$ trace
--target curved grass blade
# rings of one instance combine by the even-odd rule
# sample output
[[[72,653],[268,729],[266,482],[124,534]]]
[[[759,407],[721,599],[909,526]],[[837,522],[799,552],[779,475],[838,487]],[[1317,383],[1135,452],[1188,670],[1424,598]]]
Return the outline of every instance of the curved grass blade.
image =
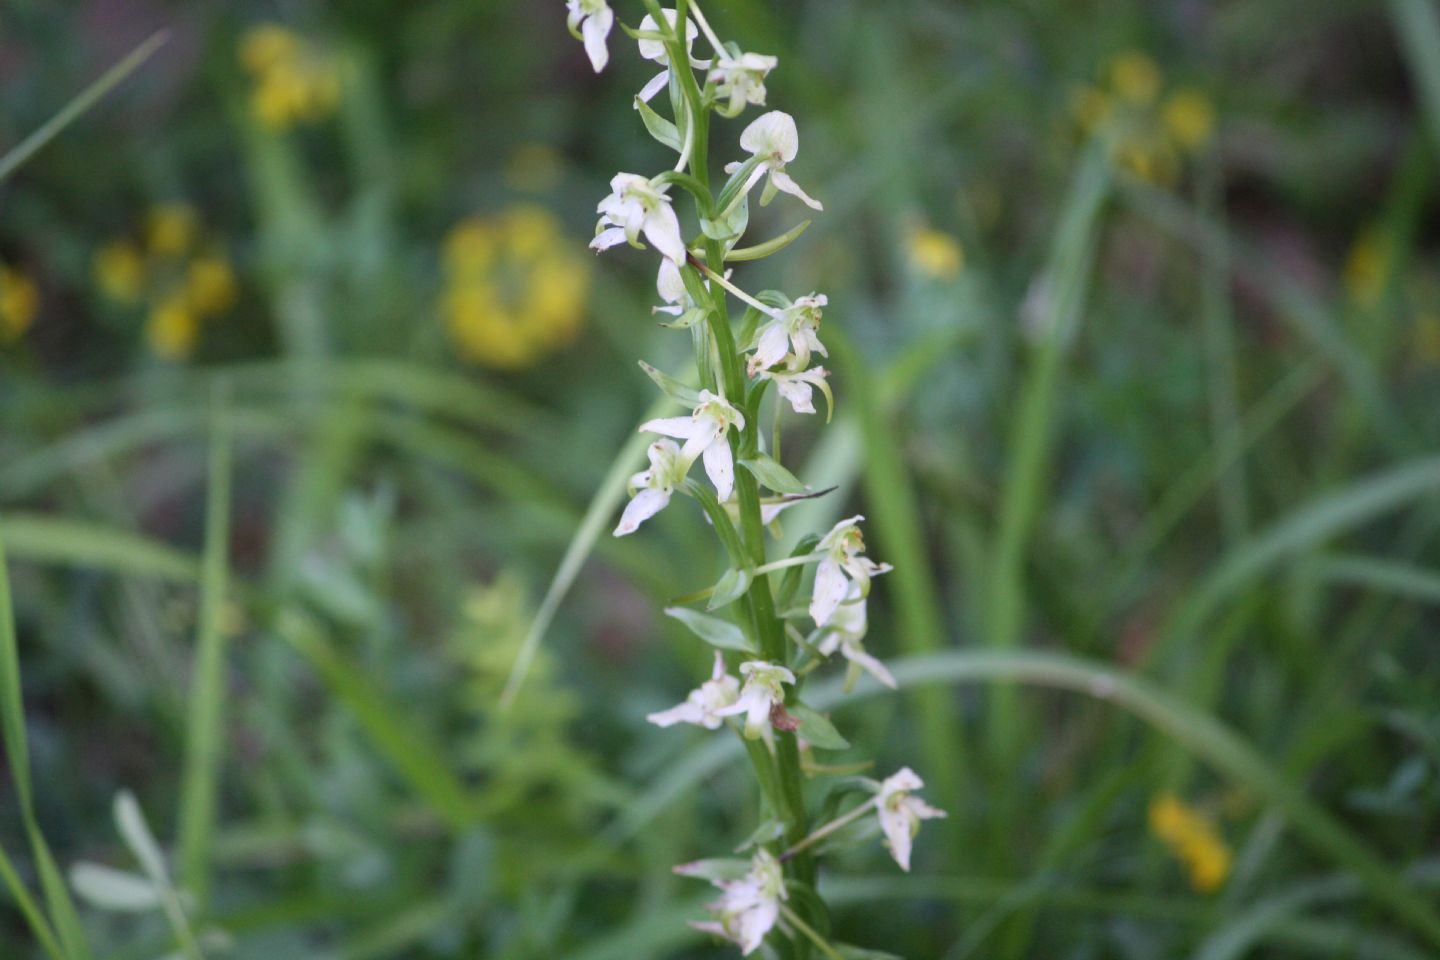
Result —
[[[1440,487],[1440,457],[1430,457],[1372,474],[1347,488],[1306,505],[1236,548],[1193,590],[1185,603],[1173,614],[1148,656],[1156,659],[1195,635],[1206,618],[1228,597],[1239,591],[1286,557],[1298,553]]]
[[[1251,745],[1219,721],[1147,681],[1075,658],[1029,651],[950,651],[891,662],[890,667],[900,690],[940,683],[1003,681],[1069,690],[1100,699],[1136,716],[1273,807],[1292,825],[1297,836],[1317,852],[1351,873],[1375,901],[1423,936],[1430,944],[1440,946],[1440,916],[1429,901],[1330,814],[1306,796]],[[738,756],[740,743],[727,739],[714,741],[687,757],[685,771],[670,771],[638,798],[627,813],[601,836],[609,842],[625,841],[649,821],[629,815],[639,810],[655,811]],[[808,700],[816,710],[832,709],[890,692],[866,676],[848,696],[839,677],[809,687]]]
[[[508,677],[499,702],[502,709],[508,709],[514,702],[539,650],[540,645],[560,605],[624,497],[627,480],[642,462],[650,440],[646,435],[637,433],[631,436],[620,450],[593,497],[561,560],[560,564],[532,621]],[[672,403],[667,397],[660,397],[643,417],[642,421],[663,415]]]

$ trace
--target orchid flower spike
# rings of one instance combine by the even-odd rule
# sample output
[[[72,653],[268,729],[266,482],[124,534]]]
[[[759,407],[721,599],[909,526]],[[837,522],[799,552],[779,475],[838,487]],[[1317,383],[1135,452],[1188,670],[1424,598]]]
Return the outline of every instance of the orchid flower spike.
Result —
[[[648,103],[657,93],[668,85],[671,69],[668,53],[664,43],[658,40],[643,37],[638,40],[640,56],[662,65],[664,69],[644,85],[638,96],[639,101]],[[688,57],[699,31],[694,21],[687,17],[685,33],[685,48]],[[653,16],[646,14],[639,27],[642,32],[659,33],[658,25]],[[677,11],[665,8],[663,12],[672,30],[676,25]],[[691,65],[702,68],[709,67],[709,61],[700,60],[690,57]]]
[[[847,678],[847,688],[852,684],[862,669],[872,675],[881,683],[891,689],[898,689],[896,681],[884,664],[864,650],[863,641],[868,629],[867,600],[861,596],[859,585],[851,580],[844,600],[833,613],[827,625],[828,633],[817,646],[818,651],[827,656],[839,651],[844,658],[850,662],[850,674]]]
[[[726,102],[724,106],[717,106],[717,112],[728,119],[739,115],[746,104],[762,106],[766,103],[765,77],[778,65],[778,57],[752,53],[733,53],[723,49],[717,52],[717,57],[707,76],[707,82],[715,84],[715,90],[718,97]]]
[[[785,696],[782,684],[794,684],[796,679],[793,673],[783,666],[761,661],[748,661],[740,665],[740,672],[745,678],[744,685],[736,702],[715,712],[721,717],[745,713],[744,736],[752,740],[761,737],[769,727],[772,708],[776,705],[783,705]]]
[[[647,721],[663,728],[679,723],[693,724],[712,730],[718,729],[724,722],[723,717],[716,712],[735,703],[739,696],[740,688],[739,680],[727,673],[722,653],[717,650],[711,678],[689,694],[686,701],[668,710],[649,714]]]
[[[600,216],[591,248],[601,252],[624,241],[641,248],[639,238],[642,233],[664,256],[677,264],[684,263],[686,254],[678,220],[667,194],[669,184],[656,185],[653,181],[637,174],[618,173],[611,180],[611,192],[596,206]]]
[[[634,532],[644,522],[668,505],[675,487],[683,481],[688,473],[689,463],[683,458],[681,450],[671,439],[661,439],[651,444],[647,452],[650,468],[632,475],[629,485],[634,493],[614,531],[614,536],[624,536]]]
[[[809,613],[818,627],[826,627],[848,595],[851,581],[858,587],[860,597],[868,596],[871,577],[892,570],[889,564],[877,563],[862,555],[865,548],[859,524],[864,518],[858,515],[837,523],[821,540],[816,550],[824,555],[817,567]]]
[[[781,901],[788,899],[780,863],[769,851],[760,847],[752,858],[749,871],[739,880],[715,880],[713,884],[723,891],[720,899],[707,905],[707,909],[718,918],[713,921],[691,923],[692,927],[734,943],[740,947],[743,956],[748,956],[758,949],[779,918]],[[676,867],[676,873],[687,874],[686,867]]]
[[[923,787],[923,780],[906,766],[882,782],[876,800],[877,814],[882,831],[886,837],[885,844],[902,870],[909,872],[913,840],[919,830],[921,821],[947,817],[946,812],[930,806],[922,800],[909,794]]]
[[[680,454],[685,473],[696,458],[703,458],[705,470],[716,489],[717,498],[722,502],[730,499],[734,486],[734,462],[728,436],[729,429],[743,430],[745,425],[744,415],[725,399],[706,390],[700,390],[698,403],[689,417],[664,418],[647,421],[638,430],[686,440]]]
[[[800,371],[808,367],[812,351],[828,358],[828,352],[818,337],[818,331],[828,299],[825,295],[812,293],[771,314],[770,319],[757,329],[752,346],[755,352],[748,362],[748,373],[753,376],[784,361],[789,371]]]
[[[567,21],[570,32],[578,39],[583,39],[585,50],[596,73],[602,72],[608,61],[607,38],[613,26],[614,16],[606,0],[566,0],[568,15]]]
[[[756,165],[741,194],[747,194],[765,173],[770,175],[761,197],[761,206],[768,205],[777,190],[796,196],[815,210],[823,210],[823,205],[809,196],[785,171],[785,165],[794,160],[798,153],[798,132],[793,117],[781,111],[772,111],[761,115],[742,132],[740,142],[742,149],[750,152]],[[725,167],[726,173],[733,173],[745,164],[734,162]]]

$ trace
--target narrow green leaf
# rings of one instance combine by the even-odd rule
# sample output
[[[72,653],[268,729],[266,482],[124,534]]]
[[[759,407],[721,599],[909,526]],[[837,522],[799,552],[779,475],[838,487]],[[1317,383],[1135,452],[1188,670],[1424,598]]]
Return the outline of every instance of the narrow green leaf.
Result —
[[[673,606],[665,609],[665,614],[683,623],[694,633],[707,643],[721,649],[737,651],[753,654],[757,652],[756,648],[746,637],[740,627],[731,622],[696,611],[687,607]]]
[[[434,740],[411,725],[402,709],[385,695],[364,672],[347,662],[312,623],[297,614],[282,617],[278,632],[308,659],[331,694],[346,707],[370,740],[403,780],[454,830],[464,829],[473,822],[474,805],[467,790],[452,770],[446,758],[432,746]]]
[[[757,453],[754,457],[741,460],[741,464],[747,469],[763,484],[770,489],[783,494],[804,494],[810,489],[787,469],[768,455],[763,453]]]
[[[841,750],[848,749],[850,744],[838,731],[828,718],[802,703],[797,702],[786,706],[786,710],[801,722],[795,734],[817,748],[829,750]]]
[[[35,867],[55,934],[49,942],[59,944],[68,960],[88,960],[91,953],[68,889],[35,817],[20,675],[18,647],[4,542],[0,538],[0,734],[3,738],[9,769],[19,802],[20,812],[35,860]],[[6,862],[7,885],[17,889],[19,882]],[[37,937],[45,941],[49,929],[36,927]]]
[[[228,388],[218,386],[210,451],[205,540],[200,591],[198,637],[189,694],[189,713],[179,807],[178,852],[180,881],[195,899],[199,912],[203,914],[208,899],[210,864],[223,753],[226,690],[224,610],[229,584],[229,518],[231,507],[231,438],[226,408]]]
[[[6,179],[41,148],[92,107],[116,86],[137,69],[161,46],[169,39],[169,30],[157,31],[142,42],[98,79],[69,102],[49,120],[0,159],[0,183]]]
[[[592,499],[566,550],[527,632],[499,700],[502,710],[512,706],[539,650],[540,644],[560,605],[625,495],[626,482],[643,458],[649,441],[644,435],[634,434],[622,446]],[[645,419],[662,416],[669,400],[653,404]]]
[[[693,408],[699,405],[699,396],[697,391],[685,383],[668,375],[641,359],[639,364],[644,372],[662,391],[665,395],[679,404],[687,408]]]
[[[747,592],[753,580],[753,571],[748,568],[731,568],[726,570],[716,585],[707,604],[707,610],[719,609],[737,600]]]
[[[811,224],[812,220],[805,220],[790,230],[770,240],[755,245],[731,250],[725,256],[726,262],[738,262],[759,260],[786,248],[803,234]]]
[[[683,150],[683,139],[678,129],[674,123],[660,115],[646,103],[636,97],[634,101],[635,108],[639,113],[646,128],[653,138],[663,145],[679,152]]]

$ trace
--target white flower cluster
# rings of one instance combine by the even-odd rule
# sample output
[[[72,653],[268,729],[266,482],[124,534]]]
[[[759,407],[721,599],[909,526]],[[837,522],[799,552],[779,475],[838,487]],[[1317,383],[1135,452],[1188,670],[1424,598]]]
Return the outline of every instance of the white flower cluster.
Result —
[[[625,537],[668,506],[677,491],[699,500],[732,557],[733,568],[712,591],[712,607],[738,601],[772,570],[815,565],[808,606],[779,613],[788,623],[775,626],[768,643],[747,641],[739,626],[697,613],[718,648],[751,651],[732,676],[723,650],[716,650],[711,676],[675,707],[647,716],[658,727],[689,724],[716,731],[732,717],[746,739],[762,741],[774,755],[776,731],[806,738],[806,723],[819,724],[816,739],[844,743],[828,722],[799,702],[797,694],[806,672],[838,652],[848,663],[847,689],[864,671],[894,689],[891,672],[864,648],[870,580],[891,568],[866,557],[859,515],[839,522],[806,554],[770,563],[754,531],[772,522],[783,508],[811,495],[766,451],[757,422],[767,386],[797,414],[815,414],[815,389],[834,407],[826,368],[812,361],[829,354],[819,334],[827,296],[813,292],[793,299],[773,290],[754,297],[733,283],[726,262],[756,259],[785,247],[809,222],[770,242],[740,250],[736,246],[749,225],[750,199],[757,186],[762,207],[784,192],[816,211],[824,209],[788,173],[799,152],[799,132],[791,115],[773,109],[754,118],[739,135],[739,158],[723,165],[729,181],[713,196],[709,186],[707,113],[729,118],[767,102],[766,79],[779,61],[720,41],[693,0],[666,9],[646,0],[649,11],[636,29],[621,25],[637,43],[641,57],[662,67],[633,100],[650,135],[679,155],[673,168],[651,177],[618,172],[600,205],[592,247],[598,252],[623,244],[660,253],[656,286],[670,327],[695,328],[696,362],[702,385],[698,391],[645,366],[668,396],[689,408],[689,414],[646,421],[639,430],[659,436],[648,449],[649,467],[630,478],[630,499],[613,533]],[[696,925],[752,953],[787,916],[804,928],[786,905],[785,862],[843,823],[822,827],[780,857],[761,847],[750,861],[701,861],[676,870],[712,880],[722,891],[713,922]],[[870,782],[874,797],[841,819],[846,822],[874,808],[889,849],[900,867],[909,870],[911,844],[921,820],[945,815],[911,795],[922,783],[908,767],[881,783]],[[570,26],[598,72],[608,62],[608,40],[616,18],[605,0],[566,0]],[[700,230],[689,244],[672,201],[674,188],[695,196]],[[748,307],[737,339],[725,306],[727,293]],[[675,117],[667,120],[649,105],[666,88]],[[806,639],[788,621],[808,616],[815,626]],[[689,477],[696,460],[701,461],[709,487]],[[694,44],[703,35],[711,50],[708,58],[695,57]],[[793,657],[783,651],[786,633],[798,640]],[[757,481],[781,496],[761,501]]]

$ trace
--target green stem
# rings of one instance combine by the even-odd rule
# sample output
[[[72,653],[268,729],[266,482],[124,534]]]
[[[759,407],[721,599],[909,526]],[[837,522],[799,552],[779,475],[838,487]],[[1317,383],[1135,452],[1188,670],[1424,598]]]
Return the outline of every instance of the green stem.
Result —
[[[872,799],[817,829],[781,855],[779,859],[783,862],[790,859],[857,819],[876,806],[876,800]]]
[[[782,904],[780,908],[782,915],[788,923],[794,927],[808,939],[828,958],[835,960],[844,960],[843,956],[818,933],[811,927],[789,906]]]

